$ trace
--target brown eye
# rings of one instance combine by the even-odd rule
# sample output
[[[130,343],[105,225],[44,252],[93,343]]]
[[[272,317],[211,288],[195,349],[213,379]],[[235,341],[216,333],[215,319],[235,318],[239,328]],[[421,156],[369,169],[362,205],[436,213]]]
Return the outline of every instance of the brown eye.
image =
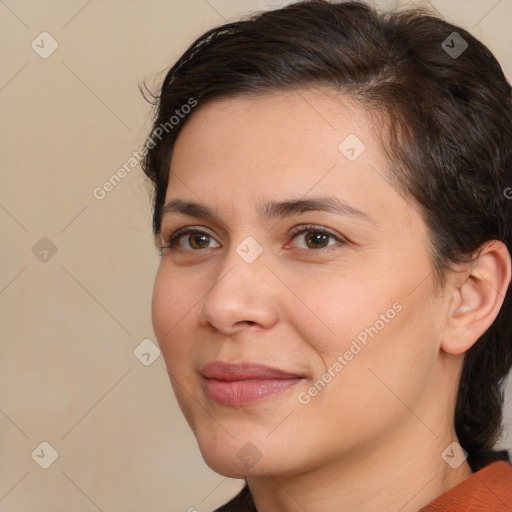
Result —
[[[208,248],[209,244],[210,244],[209,235],[202,234],[198,233],[192,235],[188,235],[187,240],[190,246],[194,249],[201,249]]]
[[[303,240],[303,244],[299,244],[299,248],[304,249],[322,249],[334,245],[342,245],[347,242],[339,236],[320,226],[313,226],[309,225],[300,227],[290,234],[294,239]]]
[[[204,249],[216,248],[220,246],[209,233],[193,228],[183,228],[173,233],[167,240],[167,245],[161,247],[161,249],[178,250],[192,252]],[[216,244],[218,245],[212,245],[212,242]]]
[[[320,232],[308,232],[306,235],[305,240],[308,247],[313,248],[321,248],[327,246],[328,240],[330,236]]]

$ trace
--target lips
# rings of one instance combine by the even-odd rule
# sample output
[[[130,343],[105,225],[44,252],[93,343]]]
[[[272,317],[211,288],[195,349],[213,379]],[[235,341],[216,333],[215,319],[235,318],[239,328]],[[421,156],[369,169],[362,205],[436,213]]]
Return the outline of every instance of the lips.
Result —
[[[231,364],[222,362],[212,362],[203,366],[200,372],[203,377],[203,388],[208,398],[217,403],[224,405],[239,406],[281,393],[298,384],[305,377],[297,373],[293,373],[265,365],[248,363]]]

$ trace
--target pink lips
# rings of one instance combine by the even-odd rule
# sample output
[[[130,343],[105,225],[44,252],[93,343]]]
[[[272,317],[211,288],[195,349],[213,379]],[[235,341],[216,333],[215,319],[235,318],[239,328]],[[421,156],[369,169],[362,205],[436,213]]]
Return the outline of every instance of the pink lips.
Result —
[[[204,378],[203,382],[206,395],[213,401],[220,404],[233,406],[247,404],[259,399],[283,392],[297,384],[303,377],[298,374],[294,374],[264,365],[247,363],[231,364],[220,362],[213,362],[205,365],[200,372]]]

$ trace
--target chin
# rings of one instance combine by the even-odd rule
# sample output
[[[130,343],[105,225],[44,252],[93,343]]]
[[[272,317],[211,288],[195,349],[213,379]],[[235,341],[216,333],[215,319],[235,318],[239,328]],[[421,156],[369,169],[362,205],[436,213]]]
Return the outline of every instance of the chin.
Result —
[[[208,467],[218,474],[227,477],[237,479],[243,479],[247,475],[247,471],[243,470],[240,464],[235,463],[232,459],[228,460],[224,458],[211,457],[203,455],[203,458]]]
[[[251,476],[253,477],[294,473],[302,463],[295,457],[290,457],[290,453],[280,448],[286,448],[282,445],[273,445],[263,441],[248,441],[246,437],[236,437],[222,440],[207,439],[198,439],[199,448],[205,462],[213,471],[226,477],[239,479]],[[301,462],[307,465],[307,461]]]
[[[203,458],[208,467],[217,473],[226,477],[235,478],[244,478],[247,473],[248,469],[243,463],[237,455],[236,451],[230,446],[224,445],[216,448],[211,445],[209,446],[203,446],[199,444],[200,451]]]

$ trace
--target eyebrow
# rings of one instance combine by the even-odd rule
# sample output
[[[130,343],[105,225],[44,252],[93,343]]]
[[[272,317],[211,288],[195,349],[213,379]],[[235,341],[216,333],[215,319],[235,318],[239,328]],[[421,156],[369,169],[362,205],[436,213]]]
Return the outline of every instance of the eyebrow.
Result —
[[[305,199],[293,199],[279,202],[271,201],[263,204],[258,207],[258,212],[261,218],[267,221],[289,217],[295,215],[299,215],[311,211],[323,211],[362,220],[371,224],[376,225],[375,221],[368,213],[356,208],[334,196],[323,196],[321,197],[313,197]],[[196,202],[177,199],[173,199],[166,203],[161,212],[161,219],[174,214],[178,214],[215,221],[220,221],[219,216],[210,208],[205,205]]]

